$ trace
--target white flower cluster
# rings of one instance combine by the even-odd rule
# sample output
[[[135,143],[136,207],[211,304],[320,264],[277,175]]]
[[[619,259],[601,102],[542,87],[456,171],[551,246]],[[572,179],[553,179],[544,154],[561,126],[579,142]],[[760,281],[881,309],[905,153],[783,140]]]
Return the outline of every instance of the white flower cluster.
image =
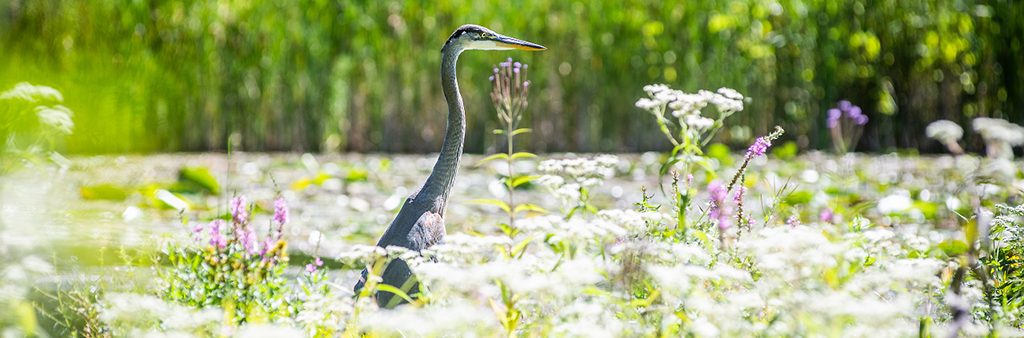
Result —
[[[344,331],[345,322],[355,311],[356,304],[355,298],[347,296],[340,297],[333,293],[325,295],[318,292],[312,292],[304,301],[301,308],[295,318],[296,324],[300,325],[308,331],[313,332],[318,329],[326,331],[340,332]]]
[[[51,101],[62,102],[63,98],[60,92],[51,87],[45,86],[36,86],[26,82],[22,82],[15,85],[15,87],[7,91],[0,93],[0,100],[21,100],[31,103],[35,103],[41,101]]]
[[[98,319],[111,327],[115,332],[127,334],[124,337],[141,337],[156,333],[174,335],[171,333],[192,333],[205,332],[211,335],[221,333],[221,321],[224,317],[223,312],[220,308],[208,308],[200,310],[193,310],[181,305],[169,303],[155,296],[131,293],[116,293],[107,295],[100,310]]]
[[[672,109],[671,115],[677,118],[685,118],[686,124],[693,126],[702,126],[706,124],[706,118],[700,117],[700,111],[710,104],[716,105],[721,113],[743,111],[743,96],[738,92],[729,88],[721,88],[715,93],[705,90],[701,90],[694,94],[672,89],[666,85],[660,84],[644,86],[644,89],[651,98],[641,98],[636,103],[637,107],[660,115],[665,106]],[[695,116],[698,118],[690,118],[686,116]],[[692,121],[695,125],[690,125]]]
[[[631,234],[643,234],[653,230],[658,231],[666,229],[666,221],[672,220],[669,216],[663,213],[650,211],[646,212],[640,212],[631,210],[607,209],[598,212],[598,216],[603,219],[618,225],[624,228]]]
[[[462,233],[455,233],[446,235],[443,243],[434,246],[423,251],[423,256],[432,257],[444,262],[471,262],[486,261],[492,259],[496,253],[496,246],[507,246],[512,244],[512,240],[504,236],[475,236]]]
[[[553,159],[540,162],[537,168],[539,172],[548,173],[534,181],[549,190],[560,201],[561,205],[567,209],[572,209],[584,202],[583,190],[588,189],[602,185],[605,178],[614,176],[616,166],[619,162],[618,156],[602,154],[590,159],[581,158],[563,159],[559,160]],[[569,183],[560,175],[568,176]]]
[[[456,300],[446,305],[421,308],[406,306],[390,311],[383,311],[366,313],[358,317],[358,326],[364,330],[372,330],[376,332],[393,334],[397,336],[490,336],[486,333],[501,332],[501,326],[497,321],[492,310],[488,308],[463,301]]]
[[[1024,144],[1024,127],[1015,124],[1002,119],[980,117],[973,119],[972,124],[974,130],[980,133],[984,139],[989,140],[1006,142],[1014,146]]]
[[[989,157],[1011,159],[1013,158],[1013,154],[1012,147],[1018,146],[1024,143],[1024,127],[1001,119],[978,117],[973,120],[972,123],[974,130],[981,134],[986,144],[986,150]]]
[[[947,120],[938,120],[929,124],[925,129],[927,137],[944,142],[955,142],[961,139],[963,135],[963,129],[955,122]]]
[[[620,160],[614,155],[601,154],[592,159],[578,158],[545,160],[539,163],[537,170],[549,174],[561,175],[563,174],[582,183],[587,180],[594,179],[600,180],[614,175],[614,169]]]
[[[373,245],[355,245],[348,251],[340,253],[336,258],[337,261],[348,266],[364,266],[372,264],[379,258],[388,256],[388,251],[384,248]]]
[[[589,221],[577,218],[573,218],[566,220],[561,217],[552,215],[538,216],[529,218],[519,221],[518,226],[525,231],[534,232],[545,234],[548,242],[559,242],[568,240],[572,242],[596,240],[612,238],[627,235],[627,230],[618,225],[603,219],[598,219]]]

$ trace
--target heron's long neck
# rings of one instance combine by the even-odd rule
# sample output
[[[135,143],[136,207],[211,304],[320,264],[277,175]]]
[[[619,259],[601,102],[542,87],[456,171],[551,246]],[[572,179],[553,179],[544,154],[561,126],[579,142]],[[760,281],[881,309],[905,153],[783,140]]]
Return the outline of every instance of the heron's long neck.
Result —
[[[450,191],[454,183],[463,149],[466,124],[462,97],[459,92],[456,74],[456,62],[461,51],[454,48],[450,50],[446,49],[442,53],[441,75],[443,91],[449,108],[445,138],[440,155],[432,171],[425,184],[422,192],[427,194],[430,198],[435,200],[434,211],[444,215]]]

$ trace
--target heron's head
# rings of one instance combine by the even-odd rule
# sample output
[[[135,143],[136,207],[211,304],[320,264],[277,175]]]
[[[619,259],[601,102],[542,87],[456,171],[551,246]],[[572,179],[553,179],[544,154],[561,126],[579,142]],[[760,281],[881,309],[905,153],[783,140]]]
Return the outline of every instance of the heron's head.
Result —
[[[511,49],[530,50],[545,50],[546,48],[540,45],[510,37],[499,34],[485,27],[477,25],[468,24],[462,26],[455,31],[446,42],[442,50],[453,48],[458,48],[461,50],[469,50],[473,49],[482,50],[507,50]]]

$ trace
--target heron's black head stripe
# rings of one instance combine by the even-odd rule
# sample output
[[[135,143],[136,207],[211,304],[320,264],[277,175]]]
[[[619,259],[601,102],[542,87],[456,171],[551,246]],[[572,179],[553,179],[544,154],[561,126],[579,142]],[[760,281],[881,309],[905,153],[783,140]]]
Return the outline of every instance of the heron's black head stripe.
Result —
[[[466,33],[474,32],[479,33],[485,33],[483,32],[494,33],[489,29],[482,26],[471,24],[467,24],[458,28],[448,39],[445,44],[446,45]]]

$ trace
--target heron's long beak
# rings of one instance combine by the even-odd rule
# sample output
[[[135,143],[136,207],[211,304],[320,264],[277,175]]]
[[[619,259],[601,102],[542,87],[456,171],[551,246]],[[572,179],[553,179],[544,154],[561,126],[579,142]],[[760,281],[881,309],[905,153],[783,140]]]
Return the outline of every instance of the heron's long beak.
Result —
[[[514,38],[498,35],[493,40],[496,46],[505,48],[536,51],[537,50],[545,50],[546,47],[533,43],[521,40]]]

